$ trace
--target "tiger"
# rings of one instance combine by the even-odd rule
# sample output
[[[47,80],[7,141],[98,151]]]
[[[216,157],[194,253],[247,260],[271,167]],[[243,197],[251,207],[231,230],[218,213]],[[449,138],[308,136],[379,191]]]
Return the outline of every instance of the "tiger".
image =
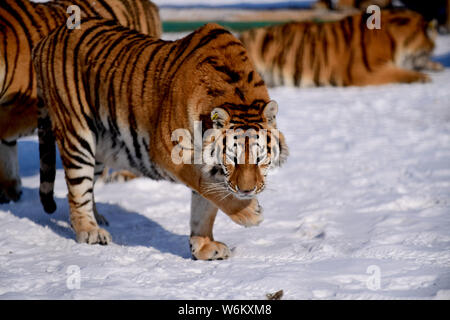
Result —
[[[381,29],[369,29],[366,22],[370,16],[364,13],[359,13],[334,22],[296,22],[245,31],[241,34],[240,39],[246,47],[250,57],[268,85],[273,86],[283,85],[301,87],[328,86],[361,86],[394,83],[430,82],[430,77],[419,70],[442,71],[444,66],[429,59],[435,45],[434,42],[437,32],[433,24],[429,24],[417,13],[405,10],[382,10],[380,14]]]
[[[35,132],[37,125],[37,104],[36,81],[31,59],[31,50],[34,45],[58,26],[65,24],[69,19],[68,7],[74,5],[79,6],[81,19],[90,16],[99,16],[109,19],[114,19],[123,25],[156,37],[161,37],[162,30],[158,7],[148,0],[57,0],[45,3],[34,3],[27,0],[1,0],[0,5],[0,203],[19,200],[21,195],[21,183],[18,164],[17,139]]]
[[[40,143],[51,148],[57,143],[64,168],[70,211],[70,221],[76,235],[76,242],[105,245],[112,241],[111,235],[96,223],[93,189],[97,173],[106,165],[115,169],[123,169],[156,180],[164,180],[183,184],[191,189],[191,210],[189,242],[192,258],[202,260],[220,260],[230,257],[230,251],[226,244],[213,240],[213,225],[219,208],[237,224],[248,227],[258,225],[263,219],[262,209],[256,197],[265,189],[266,176],[270,168],[279,167],[286,161],[288,150],[283,134],[277,131],[278,104],[270,99],[266,85],[254,68],[243,45],[231,32],[216,24],[210,23],[175,41],[167,41],[154,38],[99,18],[89,18],[82,21],[80,30],[70,30],[62,26],[40,42],[33,51],[33,63],[38,76],[38,90],[41,104],[39,136]],[[55,161],[54,156],[43,158],[41,170],[49,178],[40,186],[42,194],[41,201],[46,210],[56,208],[53,196]],[[200,150],[208,161],[196,161],[189,150]],[[180,130],[189,134],[179,139],[176,133]],[[183,156],[184,161],[177,161],[180,149]],[[195,138],[195,132],[199,132],[201,138]]]
[[[427,21],[437,20],[439,27],[439,32],[446,33],[450,32],[450,0],[436,0],[432,1],[414,0],[402,0],[400,4],[390,0],[318,0],[312,7],[316,9],[326,9],[339,10],[349,12],[353,10],[366,10],[371,6],[377,6],[382,9],[393,8],[400,5],[405,8],[416,11],[423,15]]]

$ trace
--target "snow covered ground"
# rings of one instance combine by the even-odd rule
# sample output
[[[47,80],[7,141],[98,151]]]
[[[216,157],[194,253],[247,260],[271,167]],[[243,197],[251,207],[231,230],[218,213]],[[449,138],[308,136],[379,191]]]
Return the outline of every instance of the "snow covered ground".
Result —
[[[233,256],[227,261],[204,262],[191,260],[188,244],[190,191],[185,187],[141,178],[127,183],[98,185],[95,191],[99,211],[107,217],[114,243],[108,246],[77,244],[68,222],[67,192],[60,163],[57,174],[56,193],[58,209],[53,215],[44,214],[38,199],[38,146],[36,138],[23,139],[19,145],[24,194],[19,203],[0,206],[0,299],[265,299],[265,294],[283,289],[285,299],[450,299],[450,37],[439,37],[437,59],[446,63],[447,69],[442,73],[432,74],[433,83],[359,88],[318,88],[310,89],[278,88],[270,90],[271,96],[280,104],[279,127],[286,135],[291,155],[286,165],[271,175],[269,188],[259,198],[265,209],[265,220],[259,227],[246,229],[236,225],[221,212],[215,224],[215,237],[232,247]]]

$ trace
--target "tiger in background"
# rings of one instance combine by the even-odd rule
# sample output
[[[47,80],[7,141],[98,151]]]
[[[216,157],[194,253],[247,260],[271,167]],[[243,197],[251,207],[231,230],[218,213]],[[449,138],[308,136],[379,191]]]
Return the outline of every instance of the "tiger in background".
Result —
[[[428,21],[437,20],[439,33],[450,33],[450,0],[435,0],[431,1],[417,0],[402,0],[395,3],[395,6],[402,7],[418,12]],[[370,5],[375,5],[382,9],[394,8],[394,4],[392,0],[319,0],[312,6],[317,9],[326,9],[346,11],[350,12],[356,10],[366,10]]]
[[[268,85],[273,86],[282,85],[303,87],[320,86],[362,86],[395,83],[430,82],[430,77],[418,70],[442,71],[444,66],[429,59],[435,45],[434,40],[437,34],[435,26],[428,23],[417,13],[405,10],[382,10],[381,15],[381,29],[368,29],[366,22],[369,16],[363,13],[350,16],[338,21],[321,23],[311,22],[297,22],[250,30],[242,33],[240,38],[246,47],[250,57]]]
[[[83,20],[80,30],[69,30],[65,27],[59,28],[36,46],[33,52],[33,59],[38,78],[39,94],[43,99],[40,123],[44,125],[39,132],[40,143],[53,147],[55,137],[62,157],[69,194],[70,220],[78,242],[108,244],[111,240],[110,234],[96,223],[93,188],[96,178],[95,173],[105,165],[117,169],[123,169],[157,180],[167,180],[184,184],[192,189],[190,246],[194,259],[226,259],[230,254],[228,246],[213,239],[213,224],[219,208],[238,224],[252,227],[262,222],[262,210],[255,196],[265,188],[265,178],[269,168],[281,164],[287,156],[288,151],[282,134],[266,134],[267,148],[257,150],[254,164],[248,162],[249,148],[238,155],[237,145],[260,146],[259,140],[263,129],[276,130],[277,103],[270,100],[266,86],[254,68],[241,42],[227,30],[215,24],[207,24],[185,37],[176,41],[157,40],[102,19],[91,18]],[[203,130],[216,129],[218,134],[204,141],[203,149],[219,156],[214,150],[224,150],[227,129],[253,129],[255,134],[244,136],[233,135],[235,143],[222,154],[229,162],[193,164],[174,161],[173,152],[178,143],[173,140],[173,133],[180,129],[188,130],[193,135],[195,121],[201,121]],[[41,163],[43,172],[53,179],[41,184],[41,191],[48,196],[41,198],[45,209],[54,210],[53,190],[55,158],[46,157]],[[237,162],[244,156],[245,163]]]
[[[31,58],[31,51],[34,45],[58,26],[65,25],[70,15],[66,12],[69,6],[76,5],[81,9],[81,19],[90,16],[99,16],[109,19],[117,20],[120,24],[159,38],[162,34],[162,29],[157,6],[148,0],[57,0],[45,3],[34,3],[27,0],[1,0],[0,5],[0,203],[12,201],[18,201],[21,195],[21,184],[17,153],[17,139],[30,134],[34,132],[37,126],[37,104],[36,81]]]

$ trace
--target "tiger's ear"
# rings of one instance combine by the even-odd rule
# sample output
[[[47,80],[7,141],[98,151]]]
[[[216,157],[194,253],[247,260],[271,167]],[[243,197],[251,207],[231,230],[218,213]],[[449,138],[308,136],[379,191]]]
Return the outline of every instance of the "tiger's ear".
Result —
[[[431,20],[428,24],[428,28],[431,29],[437,29],[438,25],[438,21],[435,19]]]
[[[278,112],[278,105],[276,101],[272,100],[268,103],[267,103],[265,107],[263,112],[269,124],[274,125],[276,125],[276,116]]]
[[[432,39],[434,39],[437,35],[438,21],[435,19],[434,19],[428,23],[427,28],[427,36]]]
[[[230,114],[224,109],[219,107],[214,109],[213,109],[211,113],[211,119],[213,123],[213,128],[218,129],[218,128],[222,128],[230,119]]]

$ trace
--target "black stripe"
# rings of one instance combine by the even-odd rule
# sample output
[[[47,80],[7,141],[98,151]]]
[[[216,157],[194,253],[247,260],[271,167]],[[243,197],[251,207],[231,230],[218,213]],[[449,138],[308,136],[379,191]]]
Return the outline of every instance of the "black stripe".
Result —
[[[235,71],[230,69],[229,67],[224,65],[222,66],[220,66],[212,65],[215,70],[224,74],[228,76],[230,78],[226,80],[228,83],[233,84],[239,81],[241,78],[238,72]]]
[[[350,18],[347,18],[343,20],[339,23],[341,29],[344,36],[345,43],[348,45],[352,44],[351,43],[351,35],[348,29],[347,30],[348,22]]]
[[[250,83],[253,81],[254,71],[251,71],[248,75],[247,82]]]
[[[225,93],[225,91],[223,90],[218,89],[214,88],[209,88],[207,92],[208,95],[215,97],[223,96]]]
[[[261,56],[264,58],[266,52],[269,45],[273,40],[273,37],[271,33],[270,34],[271,30],[266,30],[266,33],[263,40],[261,47]]]
[[[236,46],[242,46],[242,43],[238,41],[237,41],[234,40],[229,42],[224,45],[220,46],[219,49],[223,50],[229,48],[227,47]]]
[[[393,17],[395,18],[391,18],[389,21],[390,24],[395,24],[399,26],[401,26],[406,25],[410,23],[410,18],[406,17]]]
[[[295,55],[297,58],[295,62],[294,84],[297,86],[301,85],[302,76],[303,72],[303,59],[305,47],[305,43],[307,43],[307,39],[309,38],[310,28],[310,24],[306,24],[304,28],[305,28],[304,32],[302,32],[302,38],[300,42],[300,44]]]
[[[319,42],[317,38],[317,31],[315,30],[316,32],[313,33],[311,37],[310,48],[310,61],[309,63],[311,67],[312,71],[314,71],[313,81],[315,82],[316,80],[317,66],[316,61],[316,45]],[[318,85],[317,83],[314,84]]]
[[[78,209],[88,204],[93,200],[91,199],[89,199],[81,203],[79,203],[79,204],[74,201],[72,202],[76,203],[75,206]]]
[[[245,98],[244,94],[239,88],[235,88],[235,94],[244,102],[245,102]]]
[[[347,78],[348,82],[346,83],[343,84],[345,85],[349,85],[353,83],[352,66],[353,66],[354,56],[354,49],[351,49],[350,51],[350,55],[349,60],[347,66]]]
[[[120,20],[120,18],[116,15],[114,11],[105,0],[96,0],[96,2],[100,2],[102,6],[112,17],[116,18],[116,20]]]
[[[368,59],[367,47],[366,42],[366,35],[365,31],[367,27],[365,19],[361,18],[360,29],[360,42],[359,44],[361,48],[362,52],[363,64],[367,71],[371,72],[373,71],[370,66]]]
[[[258,82],[254,84],[254,87],[264,86],[265,84],[264,80],[262,80],[258,81]]]
[[[85,180],[92,181],[93,181],[92,177],[84,176],[73,178],[68,177],[66,176],[67,181],[71,186],[78,185],[82,184]]]
[[[89,189],[85,191],[82,195],[82,197],[83,197],[88,194],[91,193],[92,195],[93,191],[93,188],[89,188]]]
[[[324,66],[328,66],[329,62],[329,58],[328,37],[328,29],[329,31],[328,25],[324,25],[323,28],[323,38],[322,42],[323,46],[322,50],[324,57],[324,61],[323,59],[324,65]]]

